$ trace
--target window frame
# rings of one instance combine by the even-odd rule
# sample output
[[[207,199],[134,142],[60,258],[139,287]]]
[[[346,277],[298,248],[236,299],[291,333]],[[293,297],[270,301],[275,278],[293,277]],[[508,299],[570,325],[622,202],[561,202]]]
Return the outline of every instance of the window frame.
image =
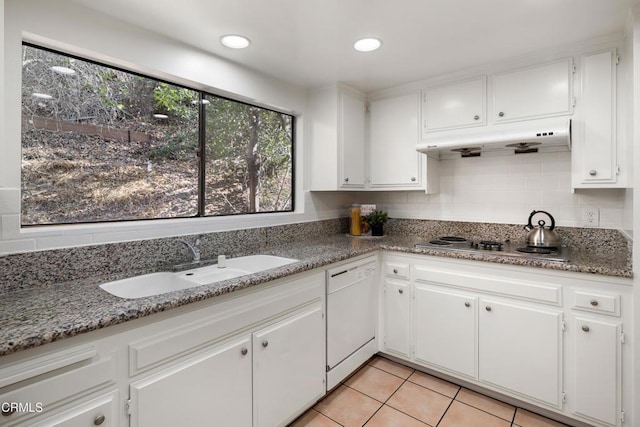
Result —
[[[151,79],[158,82],[193,91],[198,94],[198,141],[196,153],[198,169],[197,188],[197,214],[189,216],[178,216],[166,218],[138,218],[86,221],[28,224],[22,223],[22,196],[20,196],[20,229],[32,229],[46,227],[56,227],[93,224],[100,225],[119,223],[136,223],[142,221],[149,221],[154,222],[198,218],[217,218],[260,215],[261,214],[292,214],[296,212],[297,174],[297,152],[296,148],[297,116],[291,112],[287,112],[263,105],[256,104],[224,95],[216,94],[214,90],[198,89],[195,81],[192,86],[142,72],[75,54],[62,50],[23,40],[21,45],[42,50],[111,69],[143,78]],[[206,197],[206,122],[204,118],[206,106],[202,101],[207,96],[214,97],[276,113],[286,115],[291,118],[291,140],[290,144],[291,162],[291,199],[289,209],[251,212],[229,213],[213,215],[205,215]],[[20,157],[22,162],[22,137],[20,141],[21,153]],[[22,176],[20,182],[22,188]],[[22,136],[22,127],[20,132]]]

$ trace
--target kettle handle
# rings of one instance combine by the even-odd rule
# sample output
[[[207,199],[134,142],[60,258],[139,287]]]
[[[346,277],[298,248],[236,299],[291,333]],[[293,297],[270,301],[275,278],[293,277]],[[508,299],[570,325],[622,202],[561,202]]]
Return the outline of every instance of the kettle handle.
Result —
[[[551,224],[549,230],[554,230],[555,226],[555,220],[553,216],[549,213],[545,211],[539,211],[533,210],[530,215],[529,217],[527,226],[525,228],[533,229],[532,220],[533,216],[539,213],[541,213],[547,215],[551,221]],[[539,224],[542,226],[545,224]]]

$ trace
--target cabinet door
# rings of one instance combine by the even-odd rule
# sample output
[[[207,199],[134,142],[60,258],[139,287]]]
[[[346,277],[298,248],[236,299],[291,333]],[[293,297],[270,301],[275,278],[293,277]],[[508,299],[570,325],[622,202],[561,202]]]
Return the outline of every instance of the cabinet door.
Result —
[[[415,326],[416,360],[472,378],[476,378],[476,355],[477,351],[476,326],[477,298],[469,295],[465,295],[444,290],[435,290],[419,285],[415,291]]]
[[[253,363],[254,373],[253,395],[254,403],[254,427],[272,427],[284,425],[323,395],[325,372],[325,338],[322,306],[319,302],[296,314],[253,334],[254,359]],[[221,423],[219,425],[232,425]]]
[[[339,184],[341,188],[364,188],[365,180],[365,103],[364,99],[345,91],[341,91],[339,95],[339,112],[340,152],[339,161],[341,162],[339,170],[340,171]]]
[[[400,189],[425,188],[423,173],[425,159],[416,150],[419,134],[418,117],[419,105],[418,93],[371,102],[370,109],[370,187]]]
[[[410,339],[409,335],[410,291],[409,283],[392,282],[386,281],[384,287],[384,297],[383,301],[384,307],[384,317],[383,321],[384,333],[384,349],[391,352],[405,357],[409,357],[409,351]]]
[[[497,74],[493,75],[493,93],[494,97],[493,122],[505,122],[561,115],[571,114],[573,109],[572,95],[573,67],[571,58],[547,64],[531,67],[525,69]]]
[[[485,125],[487,123],[486,116],[486,77],[483,77],[453,84],[425,89],[423,93],[422,124],[424,132],[430,132],[450,129]]]
[[[575,383],[574,414],[609,425],[615,426],[619,417],[620,409],[619,405],[621,392],[621,344],[620,340],[621,328],[620,323],[597,320],[576,315],[574,320],[575,344],[575,359],[573,360],[575,368]]]
[[[509,303],[481,299],[479,310],[479,379],[483,381],[561,409],[562,377],[562,358],[561,313],[534,308],[524,307]]]
[[[600,53],[581,56],[581,72],[582,92],[576,113],[577,125],[576,139],[574,143],[575,157],[579,156],[575,165],[579,183],[586,184],[603,184],[616,182],[617,159],[616,152],[616,67],[615,63],[616,57],[615,50],[610,50]]]
[[[251,403],[251,362],[250,339],[248,335],[229,343],[212,349],[186,362],[131,384],[131,426],[165,427],[207,425],[252,426]]]

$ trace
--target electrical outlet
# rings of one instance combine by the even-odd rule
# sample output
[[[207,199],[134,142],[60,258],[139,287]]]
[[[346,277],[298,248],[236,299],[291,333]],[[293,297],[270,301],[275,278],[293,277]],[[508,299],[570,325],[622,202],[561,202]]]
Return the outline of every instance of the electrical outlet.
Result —
[[[589,227],[598,227],[599,225],[600,215],[599,208],[585,208],[583,214],[583,218],[584,226]]]

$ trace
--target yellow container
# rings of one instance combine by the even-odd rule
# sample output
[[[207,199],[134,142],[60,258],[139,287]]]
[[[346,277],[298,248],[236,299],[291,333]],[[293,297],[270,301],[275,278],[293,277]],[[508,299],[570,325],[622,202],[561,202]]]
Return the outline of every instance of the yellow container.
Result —
[[[354,236],[361,236],[361,210],[359,205],[351,205],[350,212],[350,234]]]

